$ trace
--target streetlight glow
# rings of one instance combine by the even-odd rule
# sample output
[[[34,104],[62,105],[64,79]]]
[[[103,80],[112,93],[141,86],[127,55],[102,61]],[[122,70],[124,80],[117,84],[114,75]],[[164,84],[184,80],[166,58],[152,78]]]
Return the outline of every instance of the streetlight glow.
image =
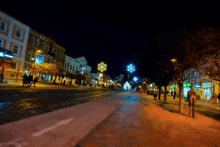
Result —
[[[139,78],[135,77],[132,79],[136,82],[138,79]]]

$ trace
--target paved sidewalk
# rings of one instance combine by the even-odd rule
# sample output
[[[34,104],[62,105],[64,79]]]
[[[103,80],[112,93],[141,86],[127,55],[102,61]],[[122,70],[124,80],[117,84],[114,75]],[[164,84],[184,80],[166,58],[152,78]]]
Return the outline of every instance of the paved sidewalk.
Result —
[[[78,146],[95,147],[108,146],[112,147],[119,146],[123,146],[125,147],[130,146],[159,147],[177,147],[193,146],[212,147],[220,146],[220,134],[219,136],[220,128],[220,122],[204,116],[199,114],[198,113],[196,119],[191,118],[187,116],[176,113],[169,112],[158,106],[154,105],[150,105],[150,101],[142,98],[133,93],[129,98],[125,101],[98,126],[88,135],[78,143]]]

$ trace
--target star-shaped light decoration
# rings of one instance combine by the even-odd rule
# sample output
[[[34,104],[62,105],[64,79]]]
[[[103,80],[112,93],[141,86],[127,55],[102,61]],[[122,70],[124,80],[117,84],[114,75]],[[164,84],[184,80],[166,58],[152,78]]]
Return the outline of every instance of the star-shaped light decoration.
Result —
[[[102,62],[98,64],[98,70],[100,70],[102,72],[106,70],[107,68],[107,64],[106,64],[103,62]]]
[[[127,71],[131,73],[135,71],[135,66],[131,64],[127,66]]]

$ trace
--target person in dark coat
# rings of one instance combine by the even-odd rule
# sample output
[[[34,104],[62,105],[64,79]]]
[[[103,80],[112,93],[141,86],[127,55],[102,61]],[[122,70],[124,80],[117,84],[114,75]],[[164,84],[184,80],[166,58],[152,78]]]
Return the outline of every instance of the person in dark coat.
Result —
[[[171,97],[173,95],[173,91],[171,91]]]
[[[174,93],[174,95],[173,99],[175,99],[176,94],[176,90]]]
[[[23,78],[23,87],[26,86],[27,82],[27,75],[26,74],[22,76]]]

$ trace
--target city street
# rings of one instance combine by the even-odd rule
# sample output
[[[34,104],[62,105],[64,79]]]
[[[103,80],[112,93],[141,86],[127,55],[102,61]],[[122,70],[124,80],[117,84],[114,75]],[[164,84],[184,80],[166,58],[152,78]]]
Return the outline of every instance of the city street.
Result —
[[[14,146],[20,146],[24,147],[28,146],[39,147],[45,146],[50,147],[68,147],[75,146],[79,147],[86,146],[144,146],[148,147],[167,146],[191,146],[216,147],[220,146],[219,141],[220,122],[200,114],[196,113],[196,118],[194,119],[188,116],[169,111],[153,104],[151,100],[135,92],[122,92],[120,93],[111,94],[103,98],[71,107],[66,108],[21,120],[1,125],[0,144],[1,147]]]
[[[69,87],[61,85],[41,84],[41,86],[36,84],[38,87],[33,87],[25,88],[17,86],[16,88],[10,88],[6,89],[2,88],[0,90],[1,95],[0,96],[0,120],[1,118],[0,124],[4,124],[29,117],[42,114],[60,109],[61,109],[90,101],[96,100],[104,97],[113,92],[118,92],[112,89],[106,88],[102,88],[80,87]]]

